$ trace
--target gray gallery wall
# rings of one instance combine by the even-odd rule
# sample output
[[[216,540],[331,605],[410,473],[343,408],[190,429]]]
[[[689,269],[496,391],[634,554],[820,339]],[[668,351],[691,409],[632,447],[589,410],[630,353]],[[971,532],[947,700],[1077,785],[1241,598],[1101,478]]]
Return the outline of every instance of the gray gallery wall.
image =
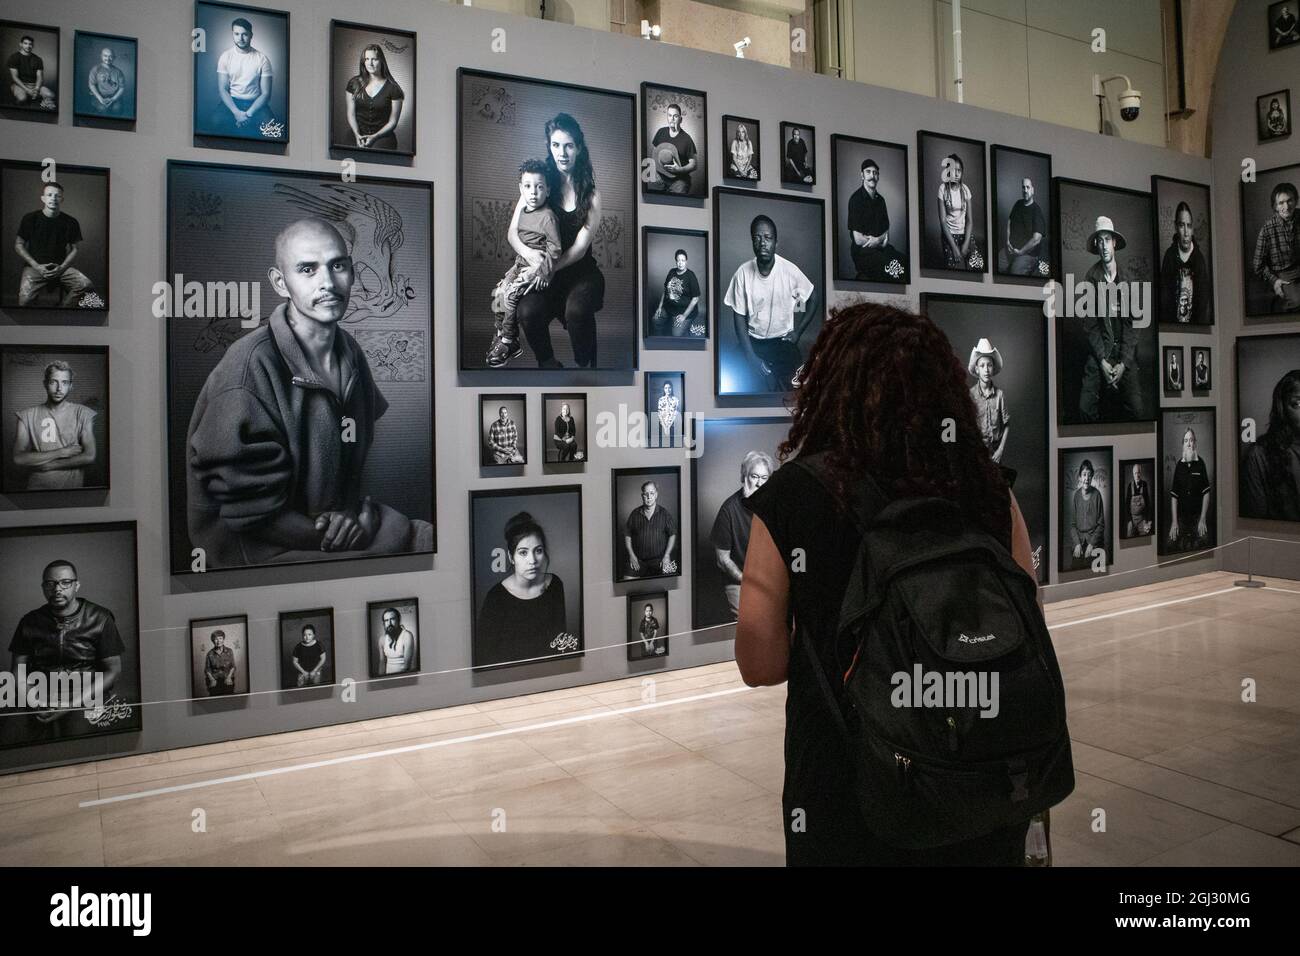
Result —
[[[643,407],[641,375],[601,373],[561,380],[530,374],[456,372],[456,66],[597,85],[635,93],[643,79],[705,90],[709,93],[710,184],[723,184],[720,119],[725,112],[762,121],[763,190],[780,191],[777,134],[782,119],[817,127],[818,184],[810,194],[827,200],[826,262],[831,273],[830,134],[842,133],[908,144],[913,211],[916,203],[915,130],[921,128],[1052,153],[1057,175],[1147,190],[1152,172],[1206,183],[1210,161],[1001,113],[656,43],[473,9],[411,0],[373,0],[363,17],[377,25],[415,30],[419,41],[417,155],[411,165],[359,164],[359,173],[433,180],[435,184],[435,410],[437,429],[438,555],[172,579],[166,572],[164,328],[150,312],[151,286],[164,272],[165,162],[180,159],[323,171],[339,169],[328,157],[328,20],[360,18],[355,7],[340,0],[284,0],[276,5],[291,10],[292,138],[283,156],[193,147],[191,133],[190,3],[131,0],[92,6],[70,0],[11,0],[6,16],[62,26],[62,56],[70,56],[74,28],[140,37],[139,123],[135,132],[74,127],[66,94],[57,126],[3,121],[4,156],[28,161],[48,157],[112,168],[112,308],[105,326],[61,329],[23,324],[23,316],[0,312],[0,342],[107,344],[111,350],[113,487],[104,508],[31,509],[0,498],[0,523],[8,525],[117,520],[138,520],[144,699],[163,702],[189,696],[188,619],[242,613],[249,615],[253,696],[247,701],[161,704],[147,707],[142,735],[82,743],[60,751],[11,751],[0,754],[0,770],[77,758],[170,748],[509,696],[731,659],[731,643],[712,635],[673,637],[667,663],[629,668],[623,646],[627,593],[640,587],[611,583],[610,468],[683,465],[683,519],[690,514],[688,464],[681,450],[596,450],[584,473],[545,473],[536,407],[544,391],[588,391],[591,440],[599,410]],[[471,675],[470,671],[469,489],[577,483],[583,487],[586,655],[580,659]],[[421,600],[422,668],[439,674],[360,690],[354,704],[317,691],[281,695],[278,688],[277,612],[333,605],[338,673],[366,679],[366,602],[413,595]],[[481,477],[476,456],[479,391],[526,391],[529,396],[529,461],[522,479]],[[725,416],[772,415],[770,407],[717,407],[710,352],[641,350],[642,368],[686,370],[686,408]],[[1155,425],[1057,430],[1052,404],[1052,476],[1058,446],[1114,444],[1116,458],[1155,457]],[[913,306],[923,291],[1042,299],[1038,287],[980,281],[921,278],[905,291]],[[639,204],[639,224],[712,230],[711,198],[696,206]],[[690,621],[691,542],[683,542],[684,574],[667,584],[674,630]],[[1112,576],[1051,591],[1048,596],[1074,596],[1137,582],[1142,575]],[[1153,544],[1118,548],[1113,572],[1155,564]],[[1221,198],[1216,225],[1230,237],[1232,225]],[[1222,315],[1230,298],[1233,282],[1219,282]],[[500,27],[506,51],[493,53],[493,31]],[[918,231],[913,226],[911,257],[918,263]],[[836,291],[861,293],[864,287],[841,282]],[[1226,382],[1220,361],[1213,400]],[[1218,242],[1220,257],[1231,256],[1232,242]],[[1188,333],[1167,340],[1203,340]]]

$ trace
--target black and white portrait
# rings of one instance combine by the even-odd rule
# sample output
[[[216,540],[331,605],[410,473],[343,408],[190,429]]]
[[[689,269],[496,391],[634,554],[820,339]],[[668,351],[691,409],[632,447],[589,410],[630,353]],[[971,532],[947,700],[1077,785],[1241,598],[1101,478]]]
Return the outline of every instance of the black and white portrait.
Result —
[[[1259,171],[1254,182],[1240,184],[1245,306],[1245,314],[1250,317],[1286,314],[1300,312],[1300,242],[1296,241],[1296,212],[1300,194],[1300,163],[1288,166]]]
[[[413,157],[416,145],[416,36],[413,32],[340,21],[330,21],[330,86],[329,91],[330,143],[333,148],[357,153],[360,159],[367,153],[385,153]]]
[[[992,244],[997,250],[993,260],[995,275],[1036,278],[1044,281],[1056,275],[1051,228],[1055,220],[1051,206],[1052,159],[1050,155],[1001,145],[993,145],[991,149],[993,226]]]
[[[1208,186],[1160,176],[1152,176],[1152,191],[1157,271],[1157,316],[1160,323],[1175,325],[1213,325],[1215,318],[1211,216],[1211,194]]]
[[[1160,555],[1204,551],[1217,545],[1216,506],[1216,453],[1215,410],[1211,407],[1179,408],[1162,408],[1158,426],[1157,446],[1160,456],[1158,499],[1157,551]]]
[[[0,347],[0,436],[3,443],[3,468],[0,472],[0,490],[7,494],[109,488],[109,361],[107,346],[27,346],[5,345]]]
[[[492,368],[633,370],[638,346],[636,232],[638,161],[634,95],[463,69],[458,72],[458,124],[460,145],[458,171],[460,370]]]
[[[985,145],[982,141],[923,131],[918,131],[918,159],[921,242],[921,264],[923,269],[981,274],[987,271],[989,247],[987,232],[987,177],[985,163]]]
[[[1241,424],[1237,439],[1239,510],[1240,517],[1300,523],[1300,464],[1296,450],[1300,443],[1300,333],[1241,337],[1236,340],[1237,421]]]
[[[206,0],[196,0],[194,30],[202,31],[203,49],[193,52],[193,76],[194,98],[193,131],[195,136],[287,144],[290,134],[289,111],[289,16],[286,12]]]
[[[910,229],[907,146],[843,135],[834,134],[831,138],[833,205],[835,212],[833,243],[836,279],[878,283],[907,284],[911,277],[909,266]]]
[[[1300,5],[1294,0],[1281,0],[1281,2],[1271,3],[1268,8],[1268,22],[1269,50],[1277,49],[1300,42]]]
[[[658,448],[681,447],[684,439],[683,424],[686,410],[685,371],[654,371],[648,370],[643,373],[645,396],[645,413],[651,425],[650,446]]]
[[[1047,323],[1040,301],[927,294],[921,296],[921,309],[946,335],[961,364],[967,369],[969,390],[985,445],[996,462],[1015,474],[1011,484],[1026,524],[1039,583],[1047,583],[1050,563],[1049,550],[1049,421],[1047,359]]]
[[[1288,137],[1292,132],[1289,89],[1277,91],[1259,96],[1256,100],[1257,128],[1257,138],[1261,142]]]
[[[644,319],[642,331],[647,349],[690,342],[703,344],[709,335],[710,312],[708,294],[709,286],[708,235],[707,231],[643,227],[642,234],[643,275],[642,302]]]
[[[189,624],[191,697],[198,699],[217,698],[248,694],[250,688],[249,667],[248,622],[246,614],[190,620]]]
[[[817,166],[815,128],[810,125],[782,121],[780,127],[781,183],[788,185],[799,185],[812,186],[816,184]]]
[[[429,552],[435,549],[431,239],[432,183],[362,177],[346,184],[333,175],[170,161],[168,165],[168,281],[155,284],[154,314],[167,317],[169,481],[172,573]]]
[[[1146,459],[1121,460],[1119,464],[1119,535],[1121,539],[1129,539],[1149,537],[1155,532],[1155,459]]]
[[[37,163],[3,160],[0,165],[0,305],[5,308],[107,312],[109,304],[109,169],[63,164],[48,169]]]
[[[1059,562],[1058,569],[1061,573],[1107,569],[1113,561],[1115,539],[1112,504],[1113,448],[1109,446],[1060,449],[1058,453]]]
[[[138,43],[137,38],[78,31],[74,35],[73,61],[74,95],[74,116],[133,124],[137,116],[138,60]]]
[[[769,398],[776,403],[795,386],[798,373],[822,326],[826,298],[823,200],[739,189],[714,187],[715,302],[719,311],[715,350],[715,394],[720,397],[744,396]]]
[[[0,720],[0,748],[50,744],[89,736],[140,731],[142,724],[136,530],[136,522],[80,523],[65,525],[0,528],[0,641],[0,669],[14,676],[14,686],[27,688],[22,700]],[[58,759],[60,751],[50,750],[50,759]]]
[[[4,62],[3,92],[0,106],[10,111],[30,111],[56,116],[58,111],[60,80],[60,32],[58,28],[8,20],[0,20],[0,55]]]
[[[282,690],[328,686],[335,683],[334,615],[332,607],[280,613],[278,624],[280,648],[280,686]]]
[[[628,661],[637,661],[663,659],[669,655],[669,642],[668,594],[665,590],[627,595],[627,622],[626,641]]]
[[[681,572],[681,490],[680,467],[617,468],[612,471],[613,533],[614,558],[613,579],[616,583],[627,581],[678,576]]]
[[[692,575],[692,629],[702,629],[735,622],[737,618],[752,517],[744,501],[766,483],[779,466],[778,449],[790,431],[790,416],[775,417],[707,418],[695,420],[693,438],[700,455],[691,459],[693,548]]]
[[[707,94],[701,91],[643,82],[641,88],[642,196],[649,197],[666,195],[704,199],[708,192],[707,118]]]
[[[472,662],[475,669],[528,663],[583,653],[582,501],[580,485],[554,485],[529,489],[470,491],[471,538],[473,543],[471,595],[473,603]]]
[[[527,464],[527,447],[526,395],[522,393],[512,394],[484,394],[479,397],[480,465],[484,467],[507,466],[521,466]]]
[[[1184,370],[1184,350],[1182,346],[1163,346],[1162,351],[1162,384],[1166,394],[1181,394],[1185,387]]]
[[[589,460],[587,393],[544,393],[541,398],[541,432],[543,436],[544,464],[567,464],[582,467]]]
[[[411,597],[395,600],[368,602],[366,612],[370,670],[370,678],[377,678],[417,673],[420,669],[419,599]]]
[[[1156,415],[1160,360],[1155,312],[1151,196],[1147,193],[1056,178],[1058,254],[1063,278],[1055,300],[1058,422],[1062,425],[1153,421]]]
[[[755,184],[761,179],[761,128],[759,120],[743,117],[724,115],[722,119],[722,133],[724,178]]]
[[[1192,389],[1196,392],[1208,392],[1213,388],[1212,369],[1212,350],[1207,347],[1191,347],[1190,360],[1191,365],[1189,374]]]

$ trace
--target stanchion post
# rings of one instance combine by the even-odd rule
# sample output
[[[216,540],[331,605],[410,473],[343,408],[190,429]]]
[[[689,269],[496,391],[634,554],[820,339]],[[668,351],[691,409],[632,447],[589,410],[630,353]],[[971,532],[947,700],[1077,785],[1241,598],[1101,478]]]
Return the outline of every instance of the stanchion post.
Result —
[[[1234,581],[1234,587],[1253,588],[1261,588],[1266,586],[1264,581],[1257,581],[1253,579],[1252,545],[1253,541],[1253,536],[1247,537],[1248,555],[1248,575],[1247,579]]]

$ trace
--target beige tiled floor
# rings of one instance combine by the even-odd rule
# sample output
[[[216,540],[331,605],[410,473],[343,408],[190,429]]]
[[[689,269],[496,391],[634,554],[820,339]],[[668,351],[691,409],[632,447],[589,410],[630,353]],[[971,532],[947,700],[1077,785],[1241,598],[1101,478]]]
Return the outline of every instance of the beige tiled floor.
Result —
[[[0,862],[5,864],[394,865],[779,865],[783,863],[780,801],[785,688],[746,689],[728,662],[656,676],[656,708],[617,712],[643,703],[641,678],[339,726],[0,777]],[[1231,584],[1232,575],[1212,574],[1049,606],[1048,616],[1066,680],[1077,790],[1051,814],[1057,865],[1300,865],[1300,593],[1240,590],[1204,597]],[[503,728],[510,734],[290,772],[265,773],[299,764],[443,741]],[[252,778],[83,809],[83,801],[252,773]],[[596,719],[533,730],[530,725],[580,715]],[[1241,701],[1245,679],[1255,681],[1256,701]],[[702,693],[720,696],[674,705],[674,700]]]

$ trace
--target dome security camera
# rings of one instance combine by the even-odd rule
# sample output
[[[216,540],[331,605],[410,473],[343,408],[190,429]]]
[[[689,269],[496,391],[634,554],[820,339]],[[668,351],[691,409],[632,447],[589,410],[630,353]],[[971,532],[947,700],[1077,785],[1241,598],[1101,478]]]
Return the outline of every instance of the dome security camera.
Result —
[[[1122,119],[1129,122],[1135,121],[1139,117],[1141,106],[1141,92],[1128,87],[1119,96],[1120,115]]]

